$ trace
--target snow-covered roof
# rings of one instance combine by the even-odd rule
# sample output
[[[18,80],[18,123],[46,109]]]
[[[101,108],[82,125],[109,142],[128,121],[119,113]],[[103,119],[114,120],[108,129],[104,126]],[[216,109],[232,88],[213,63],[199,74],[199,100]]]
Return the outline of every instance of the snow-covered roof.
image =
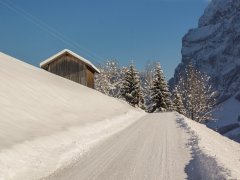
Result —
[[[67,53],[75,57],[80,61],[84,62],[85,63],[92,68],[94,68],[92,69],[98,73],[100,73],[99,69],[95,66],[88,60],[84,58],[79,55],[68,49],[65,49],[52,56],[40,63],[40,67],[42,67],[56,60],[56,58],[66,53]]]

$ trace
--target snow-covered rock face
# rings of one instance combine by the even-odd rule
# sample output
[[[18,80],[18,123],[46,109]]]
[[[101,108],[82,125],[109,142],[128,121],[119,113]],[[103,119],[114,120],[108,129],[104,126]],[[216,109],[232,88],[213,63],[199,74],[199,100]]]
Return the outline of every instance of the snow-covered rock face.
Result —
[[[184,67],[191,61],[200,70],[210,75],[212,78],[214,86],[220,93],[220,99],[218,100],[223,100],[233,95],[240,90],[240,0],[213,0],[206,9],[203,16],[200,18],[198,27],[190,30],[183,38],[182,57],[182,63],[176,68],[175,75],[175,81],[177,78],[179,72],[183,71]]]
[[[207,26],[207,25],[220,23],[224,20],[231,19],[239,10],[240,1],[238,0],[212,0],[212,1],[206,9],[203,16],[200,18],[199,22],[199,26]]]

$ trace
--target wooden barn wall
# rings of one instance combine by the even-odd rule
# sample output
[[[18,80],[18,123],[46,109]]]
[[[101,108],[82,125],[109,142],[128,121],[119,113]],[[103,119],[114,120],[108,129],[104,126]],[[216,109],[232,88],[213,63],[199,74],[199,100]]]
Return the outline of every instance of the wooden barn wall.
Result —
[[[68,79],[84,85],[87,85],[86,80],[87,69],[86,65],[82,62],[81,62],[74,57],[69,55],[65,55],[58,58],[58,59],[49,64],[47,68],[45,69],[48,70],[50,72],[58,75]]]
[[[91,88],[94,88],[94,74],[93,70],[88,67],[87,68],[87,86]]]

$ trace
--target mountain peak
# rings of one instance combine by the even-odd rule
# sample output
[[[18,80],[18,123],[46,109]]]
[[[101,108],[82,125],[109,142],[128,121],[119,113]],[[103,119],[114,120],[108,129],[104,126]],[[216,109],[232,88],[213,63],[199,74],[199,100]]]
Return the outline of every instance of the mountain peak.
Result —
[[[240,1],[238,0],[212,0],[209,4],[204,13],[204,15],[200,18],[199,23],[199,27],[206,26],[212,24],[216,24],[223,21],[224,20],[228,20],[232,18],[238,11],[239,13],[240,5]]]
[[[206,9],[203,15],[199,21],[199,25],[197,28],[189,30],[189,32],[184,36],[182,44],[182,61],[176,69],[175,74],[175,79],[177,82],[178,73],[181,73],[186,65],[190,62],[196,66],[199,70],[207,74],[211,77],[213,81],[213,85],[220,94],[219,100],[222,101],[233,96],[239,91],[240,83],[240,10],[240,0],[212,0]]]

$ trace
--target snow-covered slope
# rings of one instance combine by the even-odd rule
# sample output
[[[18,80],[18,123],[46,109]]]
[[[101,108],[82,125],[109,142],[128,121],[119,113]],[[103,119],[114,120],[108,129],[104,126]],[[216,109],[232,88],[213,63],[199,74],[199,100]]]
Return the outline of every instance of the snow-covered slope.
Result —
[[[178,114],[179,118],[186,127],[192,136],[192,140],[188,143],[192,148],[194,157],[192,161],[189,165],[197,168],[197,171],[193,169],[193,172],[197,172],[192,176],[192,179],[240,179],[240,144],[231,140],[208,128],[204,125],[191,120],[183,116]],[[211,173],[211,178],[207,177],[208,178],[198,178],[197,174],[208,174]],[[224,177],[227,176],[228,178]],[[216,163],[213,162],[216,161]]]
[[[220,102],[224,102],[222,108],[217,117],[225,123],[234,119],[236,120],[236,114],[240,114],[240,106],[233,107],[236,102],[232,103],[235,96],[240,96],[240,20],[240,0],[212,0],[201,18],[200,18],[198,27],[190,30],[183,38],[182,46],[182,61],[176,69],[174,80],[178,81],[178,74],[184,71],[185,66],[190,62],[203,72],[204,72],[211,76],[213,85],[220,94],[219,99]],[[232,110],[228,105],[232,104],[232,108]],[[227,118],[226,115],[230,115]],[[218,116],[223,115],[225,116]]]
[[[94,90],[42,70],[25,63],[0,52],[0,179],[36,179],[46,175],[68,163],[69,159],[78,157],[93,144],[113,133],[127,126],[144,114],[142,111],[133,109],[126,103],[104,95]]]

